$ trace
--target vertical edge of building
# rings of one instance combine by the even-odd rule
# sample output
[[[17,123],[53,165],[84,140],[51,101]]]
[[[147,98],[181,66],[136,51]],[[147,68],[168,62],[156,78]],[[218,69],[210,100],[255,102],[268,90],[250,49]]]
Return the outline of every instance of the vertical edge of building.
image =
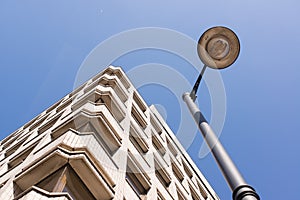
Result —
[[[21,199],[53,199],[62,200],[66,199],[133,200],[155,199],[170,200],[183,200],[187,199],[196,200],[215,200],[219,198],[176,138],[174,134],[153,106],[149,108],[120,67],[109,67],[70,93],[33,119],[1,141],[0,146],[0,200]]]

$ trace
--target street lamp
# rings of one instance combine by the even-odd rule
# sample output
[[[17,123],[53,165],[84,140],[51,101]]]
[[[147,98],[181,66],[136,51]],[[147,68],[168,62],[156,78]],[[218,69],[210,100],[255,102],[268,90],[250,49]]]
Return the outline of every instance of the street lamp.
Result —
[[[195,99],[197,98],[196,93],[202,78],[207,67],[215,69],[224,69],[234,63],[239,54],[240,46],[238,38],[234,32],[225,27],[218,26],[208,29],[199,39],[197,48],[199,56],[204,65],[191,92],[192,93],[183,93],[183,99],[187,105],[204,138],[212,153],[229,186],[233,193],[232,196],[234,200],[260,200],[259,196],[252,187],[248,185],[229,156],[219,140],[195,103]]]

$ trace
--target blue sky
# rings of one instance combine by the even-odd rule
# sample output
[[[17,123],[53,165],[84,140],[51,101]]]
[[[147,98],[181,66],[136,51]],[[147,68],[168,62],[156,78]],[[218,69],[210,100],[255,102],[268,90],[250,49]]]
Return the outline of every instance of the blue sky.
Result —
[[[0,89],[1,93],[0,114],[0,139],[8,135],[68,93],[72,91],[81,65],[90,52],[98,45],[112,36],[127,30],[148,27],[157,27],[175,31],[196,41],[206,29],[217,25],[228,26],[236,32],[241,42],[241,50],[239,58],[233,66],[220,72],[223,80],[226,93],[226,119],[220,139],[249,184],[253,186],[263,199],[297,199],[299,186],[300,170],[299,148],[300,76],[299,62],[300,42],[299,14],[300,4],[297,0],[278,1],[236,0],[221,1],[216,0],[208,1],[137,1],[133,0],[121,1],[81,1],[77,0],[51,1],[29,1],[0,0],[0,64],[1,70]],[[144,49],[126,54],[113,61],[113,64],[122,66],[127,71],[147,63],[163,64],[177,71],[192,85],[197,77],[198,72],[188,61],[177,55],[157,49]],[[158,104],[165,110],[168,123],[176,134],[179,127],[181,112],[179,106],[181,99],[176,96],[173,91],[159,84],[148,84],[139,89],[148,104]],[[198,152],[203,141],[199,132],[187,149],[192,158],[222,199],[231,199],[231,193],[226,184],[211,155],[199,159]],[[203,83],[198,92],[199,105],[209,120],[211,114],[211,102],[207,86]],[[111,51],[119,47],[113,46]]]

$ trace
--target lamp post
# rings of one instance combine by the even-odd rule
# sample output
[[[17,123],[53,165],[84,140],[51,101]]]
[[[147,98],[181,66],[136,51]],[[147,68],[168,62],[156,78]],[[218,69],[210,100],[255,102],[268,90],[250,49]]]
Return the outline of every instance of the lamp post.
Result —
[[[249,185],[245,181],[235,165],[208,123],[195,103],[197,90],[207,67],[215,69],[221,69],[231,66],[237,58],[239,53],[240,47],[239,41],[234,32],[227,28],[218,26],[207,30],[199,39],[197,48],[199,57],[204,64],[204,66],[191,92],[192,93],[183,93],[183,99],[187,105],[187,106],[212,153],[229,186],[233,193],[232,196],[234,200],[259,200],[260,198],[253,188]]]

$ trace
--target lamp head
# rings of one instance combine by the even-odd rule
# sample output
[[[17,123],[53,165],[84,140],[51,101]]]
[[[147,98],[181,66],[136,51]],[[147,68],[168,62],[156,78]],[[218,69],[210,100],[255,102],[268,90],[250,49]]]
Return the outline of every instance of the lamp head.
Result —
[[[240,45],[239,40],[235,33],[231,30],[226,27],[218,26],[209,29],[202,34],[198,42],[197,50],[200,58],[203,63],[207,66],[211,68],[218,69],[223,69],[228,67],[235,62],[239,54],[240,49]]]

